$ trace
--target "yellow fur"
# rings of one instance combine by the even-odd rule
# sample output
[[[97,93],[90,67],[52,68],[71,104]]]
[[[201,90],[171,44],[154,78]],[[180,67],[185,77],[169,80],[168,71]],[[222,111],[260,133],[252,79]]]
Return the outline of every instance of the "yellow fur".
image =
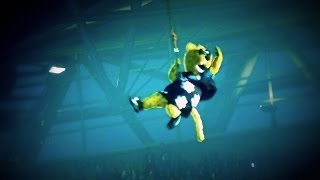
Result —
[[[197,45],[193,43],[189,42],[186,46],[186,52],[184,56],[184,68],[186,72],[190,72],[194,74],[200,74],[196,68],[197,65],[204,65],[208,69],[209,69],[211,73],[215,75],[219,72],[223,59],[223,54],[221,48],[217,46],[216,49],[218,56],[214,57],[211,53],[210,59],[206,60],[204,55],[200,55],[199,52],[200,49],[205,50],[207,49],[201,45]],[[168,104],[167,100],[161,93],[157,92],[148,97],[143,100],[143,109],[158,108],[166,108],[166,111],[169,117],[175,118],[182,114],[178,107],[172,104]],[[191,115],[195,124],[195,128],[198,142],[204,141],[205,137],[203,131],[203,126],[201,118],[196,108],[193,107],[191,111]],[[170,83],[176,80],[179,73],[179,68],[181,64],[180,59],[176,59],[174,63],[171,66],[168,72],[168,76]]]
[[[221,48],[217,46],[216,49],[218,55],[217,57],[213,57],[213,55],[211,55],[209,60],[206,60],[204,55],[199,55],[199,51],[200,49],[205,50],[207,50],[204,46],[200,45],[196,45],[190,42],[186,45],[186,52],[184,58],[184,63],[185,71],[187,72],[191,72],[194,74],[198,74],[198,73],[195,67],[197,66],[195,65],[203,65],[207,68],[209,69],[210,67],[210,72],[215,75],[216,74],[217,74],[221,66],[223,59],[223,54]]]
[[[178,58],[171,66],[168,72],[168,77],[170,82],[171,82],[175,81],[179,72],[179,67],[181,63],[180,59]]]
[[[164,108],[168,103],[167,99],[166,99],[161,93],[157,92],[151,95],[152,96],[147,97],[142,100],[143,104],[143,109],[146,110],[153,108]]]
[[[203,126],[202,121],[200,115],[197,110],[196,108],[192,108],[191,113],[193,119],[195,124],[195,128],[198,142],[202,142],[205,138],[203,131]]]
[[[219,72],[223,59],[223,54],[221,48],[217,46],[216,48],[218,55],[212,63],[210,68],[210,72],[215,75]]]
[[[167,106],[166,104],[166,111],[168,115],[172,118],[177,118],[181,113],[181,111],[176,106],[172,104],[168,104]]]

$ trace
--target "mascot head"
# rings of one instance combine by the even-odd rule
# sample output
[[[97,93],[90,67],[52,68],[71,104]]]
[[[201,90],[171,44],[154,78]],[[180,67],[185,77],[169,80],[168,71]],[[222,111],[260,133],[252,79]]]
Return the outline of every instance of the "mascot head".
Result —
[[[190,42],[186,45],[186,51],[184,59],[184,63],[185,69],[186,72],[190,72],[194,74],[199,74],[203,73],[206,69],[210,68],[211,65],[214,59],[214,58],[210,51],[208,51],[205,47],[201,45],[197,45]]]

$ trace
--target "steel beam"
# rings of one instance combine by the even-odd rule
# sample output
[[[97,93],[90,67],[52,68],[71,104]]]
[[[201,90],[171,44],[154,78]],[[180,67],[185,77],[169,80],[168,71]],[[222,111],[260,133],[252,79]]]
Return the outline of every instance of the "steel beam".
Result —
[[[112,84],[111,80],[107,76],[104,70],[103,65],[97,53],[94,45],[86,31],[86,24],[83,22],[78,22],[78,26],[80,31],[80,35],[84,43],[85,48],[87,52],[88,58],[83,59],[84,64],[92,75],[94,75],[95,80],[96,80],[102,89],[105,93],[105,97],[110,103],[120,107],[124,106],[130,108],[127,99],[127,95],[125,95],[123,89],[119,89]],[[129,112],[121,114],[131,128],[141,141],[141,142],[145,144],[153,142],[152,138],[147,131],[143,126],[137,119],[135,114],[133,111],[129,111]],[[77,11],[73,10],[73,11],[76,16]]]
[[[32,116],[30,116],[29,120],[34,120],[30,122],[32,125],[30,130],[31,130],[30,134],[26,134],[21,141],[25,143],[21,146],[27,149],[24,150],[27,154],[26,158],[27,158],[29,162],[35,162],[39,153],[42,145],[47,135],[48,131],[55,122],[57,114],[57,110],[61,105],[69,88],[70,84],[70,77],[73,77],[75,74],[75,70],[73,66],[68,66],[66,71],[58,76],[54,75],[48,77],[47,87],[45,91],[42,99],[36,104],[31,112]]]

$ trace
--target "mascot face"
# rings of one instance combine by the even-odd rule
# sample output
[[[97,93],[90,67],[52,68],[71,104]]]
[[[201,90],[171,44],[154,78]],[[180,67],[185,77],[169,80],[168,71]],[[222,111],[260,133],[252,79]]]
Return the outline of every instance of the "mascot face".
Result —
[[[196,45],[192,43],[188,43],[186,46],[186,51],[184,59],[184,63],[185,69],[186,72],[190,72],[194,74],[199,74],[203,73],[206,69],[210,68],[211,65],[213,61],[213,56],[204,46],[200,45]]]

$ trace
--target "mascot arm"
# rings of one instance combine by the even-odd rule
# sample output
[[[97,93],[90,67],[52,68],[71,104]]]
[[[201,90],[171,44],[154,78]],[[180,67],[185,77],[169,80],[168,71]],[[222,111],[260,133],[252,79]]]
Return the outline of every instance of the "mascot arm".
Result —
[[[181,63],[180,59],[178,57],[173,64],[171,66],[168,72],[168,77],[171,83],[172,82],[176,80],[179,73],[179,67]]]
[[[223,55],[222,51],[220,47],[216,46],[217,57],[216,57],[212,63],[210,68],[210,72],[215,75],[216,74],[218,73],[222,63],[223,59]]]

